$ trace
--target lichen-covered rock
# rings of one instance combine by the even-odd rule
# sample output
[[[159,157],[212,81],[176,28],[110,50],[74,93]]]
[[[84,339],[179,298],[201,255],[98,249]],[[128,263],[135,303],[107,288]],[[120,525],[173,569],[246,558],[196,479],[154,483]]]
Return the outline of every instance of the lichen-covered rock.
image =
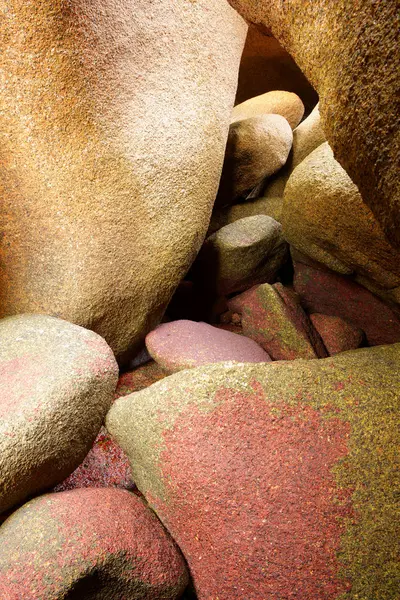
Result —
[[[230,127],[221,179],[215,205],[220,206],[233,204],[260,183],[263,179],[276,173],[286,162],[292,145],[293,135],[289,124],[285,118],[277,114],[261,114],[261,115],[235,122]]]
[[[252,98],[235,106],[232,112],[231,123],[261,115],[272,114],[277,114],[283,116],[289,123],[293,130],[300,122],[304,114],[304,105],[298,96],[291,92],[275,90]]]
[[[318,101],[318,96],[313,88],[288,52],[282,46],[265,28],[250,25],[240,63],[238,86],[235,104],[241,103],[251,98],[271,91],[282,90],[296,93],[302,101],[308,114]]]
[[[188,562],[199,600],[263,600],[269,598],[334,600],[342,596],[351,600],[359,598],[397,600],[399,587],[397,554],[395,461],[399,438],[398,417],[400,344],[343,353],[332,358],[252,365],[219,364],[178,373],[136,394],[117,400],[107,416],[107,427],[130,456],[135,481],[179,545]]]
[[[285,261],[288,255],[287,245],[282,235],[280,224],[270,217],[263,215],[257,215],[238,220],[222,228],[207,238],[197,258],[193,268],[193,272],[197,282],[204,288],[222,295],[244,290],[259,283],[274,281],[278,271]]]
[[[58,600],[62,598],[100,600],[174,600],[180,597],[188,582],[188,574],[183,558],[170,537],[156,517],[139,498],[125,490],[104,489],[81,489],[44,495],[29,502],[14,513],[0,528],[0,597],[9,600]]]
[[[241,54],[248,27],[226,1],[138,0],[53,0],[40,0],[33,2],[15,2],[11,9],[2,11],[0,70],[7,74],[1,93],[0,228],[0,316],[29,312],[51,314],[96,331],[108,342],[121,363],[126,364],[134,356],[148,332],[158,324],[173,292],[194,259],[205,236],[220,177]]]
[[[31,495],[60,482],[76,468],[85,457],[98,433],[106,413],[111,405],[118,377],[118,368],[112,352],[104,340],[96,334],[80,327],[52,317],[41,315],[21,315],[0,320],[0,389],[0,513]]]
[[[398,168],[398,157],[400,153],[400,138],[398,134],[400,118],[397,101],[400,57],[398,50],[398,32],[400,25],[400,15],[397,2],[381,1],[377,12],[376,0],[365,0],[361,3],[355,0],[315,0],[306,3],[301,0],[286,2],[279,0],[228,0],[248,21],[268,28],[294,59],[319,94],[321,115],[324,131],[337,159],[346,170],[361,192],[363,199],[373,211],[388,236],[399,246],[400,242],[400,202]]]
[[[395,306],[390,306],[366,289],[349,278],[327,270],[321,270],[309,265],[299,262],[295,262],[294,288],[301,298],[303,305],[311,312],[316,312],[340,317],[346,321],[364,331],[368,344],[372,346],[400,342],[400,310]]]
[[[162,324],[146,336],[146,346],[151,356],[167,372],[174,372],[207,364],[227,361],[242,362],[267,362],[271,360],[269,355],[254,341],[244,336],[212,326],[206,323],[182,320]]]
[[[319,313],[312,313],[309,317],[315,329],[319,334],[330,356],[346,351],[356,349],[361,345],[364,337],[363,331],[357,327],[336,316],[327,315]]]
[[[273,285],[265,284],[255,287],[229,300],[228,305],[230,311],[241,314],[241,323],[244,334],[257,342],[275,360],[292,360],[300,358],[310,359],[327,356],[326,350],[319,335],[306,315],[300,305],[299,299],[292,291],[278,283]]]
[[[335,160],[328,144],[323,143],[295,168],[285,187],[282,215],[282,225],[285,238],[300,251],[332,269],[343,274],[357,274],[386,290],[386,294],[390,294],[390,290],[400,286],[400,251],[389,244],[381,228],[371,211],[364,203],[357,189],[339,163]]]

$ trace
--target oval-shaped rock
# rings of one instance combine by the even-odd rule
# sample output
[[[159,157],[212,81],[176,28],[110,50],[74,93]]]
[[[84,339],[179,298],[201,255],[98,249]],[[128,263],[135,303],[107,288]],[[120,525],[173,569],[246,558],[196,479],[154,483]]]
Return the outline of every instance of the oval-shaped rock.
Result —
[[[252,98],[235,106],[232,112],[231,122],[233,123],[237,121],[253,117],[264,114],[278,114],[284,117],[289,123],[293,130],[300,122],[304,114],[304,106],[301,100],[295,93],[277,90],[278,91],[271,91],[261,95]]]
[[[4,319],[0,321],[0,490],[0,513],[31,495],[60,482],[78,466],[90,449],[112,402],[118,376],[118,368],[112,351],[101,337],[90,331],[59,319],[42,315],[22,315]]]
[[[63,597],[72,600],[120,600],[124,598],[132,600],[173,600],[179,598],[188,583],[188,574],[183,558],[174,543],[157,518],[138,497],[125,490],[99,489],[82,489],[45,495],[30,501],[14,513],[0,528],[0,597],[9,600],[58,600]]]
[[[183,320],[178,320],[161,325],[146,336],[146,346],[153,359],[169,372],[174,372],[207,364],[227,361],[244,362],[270,362],[270,356],[254,341],[244,336],[212,326],[206,323]]]
[[[224,227],[206,239],[193,267],[193,273],[197,282],[201,283],[201,287],[223,295],[244,290],[259,283],[273,282],[279,269],[287,258],[287,245],[282,235],[281,225],[272,218],[265,215],[257,215],[238,220]]]
[[[217,207],[235,203],[238,199],[244,196],[260,183],[264,178],[272,175],[284,166],[287,160],[292,146],[293,136],[290,126],[285,118],[276,114],[269,114],[258,116],[233,123],[230,127],[223,168],[218,193],[215,204]]]
[[[396,478],[395,474],[399,436],[398,420],[400,344],[345,352],[332,358],[251,365],[221,364],[180,372],[140,392],[116,401],[107,416],[107,427],[129,455],[136,483],[176,540],[188,562],[199,600],[259,600],[274,599],[329,600],[347,598],[398,600],[398,588]]]

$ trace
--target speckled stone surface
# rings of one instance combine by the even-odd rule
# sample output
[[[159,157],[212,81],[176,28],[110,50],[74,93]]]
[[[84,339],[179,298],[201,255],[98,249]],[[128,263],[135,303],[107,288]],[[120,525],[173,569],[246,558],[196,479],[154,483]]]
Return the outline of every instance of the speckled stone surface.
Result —
[[[119,399],[110,410],[106,421],[108,429],[130,456],[135,481],[183,551],[191,570],[199,600],[264,600],[268,598],[324,600],[397,599],[400,581],[397,558],[398,530],[396,491],[400,362],[400,344],[343,353],[332,358],[252,365],[219,364],[178,373],[138,393]]]
[[[367,341],[371,346],[383,344],[395,343],[400,341],[400,312],[398,308],[389,306],[369,291],[349,278],[327,270],[321,270],[295,261],[294,288],[301,297],[303,305],[311,312],[317,312],[337,316],[365,331]]]
[[[179,598],[188,583],[187,569],[181,554],[157,518],[140,499],[124,490],[101,489],[79,489],[71,491],[44,495],[26,504],[12,515],[0,528],[0,597],[9,600],[59,600],[64,597],[70,600],[174,600]]]
[[[87,455],[79,466],[63,481],[55,487],[54,491],[62,491],[86,487],[114,487],[138,491],[132,479],[128,457],[120,447],[111,437],[103,426]],[[114,397],[116,398],[133,393],[151,385],[167,375],[156,362],[151,361],[139,367],[120,375]]]
[[[400,251],[389,244],[379,224],[370,209],[364,203],[358,190],[340,164],[336,161],[328,144],[324,143],[311,153],[295,168],[286,185],[281,219],[283,231],[286,240],[303,253],[339,273],[356,275],[370,281],[373,286],[383,288],[388,298],[395,289],[393,300],[396,301],[400,280]]]
[[[227,361],[242,362],[269,362],[272,358],[256,342],[244,336],[212,326],[206,323],[182,320],[162,324],[146,336],[146,346],[150,354],[154,359],[165,371],[170,373],[207,364]]]
[[[288,247],[282,235],[281,225],[273,219],[265,215],[257,215],[238,220],[226,226],[207,238],[193,266],[193,276],[201,288],[211,294],[224,295],[244,290],[258,283],[271,282],[276,281],[276,274],[287,258],[288,254]]]
[[[278,114],[284,117],[289,123],[293,130],[300,122],[304,114],[304,106],[300,98],[295,93],[279,90],[275,90],[251,98],[235,106],[232,112],[232,123],[260,115],[267,114]]]
[[[118,377],[118,368],[112,351],[101,337],[92,332],[62,320],[42,315],[21,315],[0,320],[0,386],[1,390],[0,415],[0,513],[31,495],[60,482],[76,468],[85,457],[99,431],[106,413],[111,405]]]
[[[228,304],[230,311],[241,314],[241,323],[244,334],[254,340],[267,351],[273,360],[292,360],[300,358],[314,358],[327,356],[326,350],[319,335],[316,331],[301,307],[299,297],[292,291],[278,283],[273,285],[265,284],[253,288],[229,300]]]
[[[136,353],[148,332],[158,324],[174,290],[192,263],[204,239],[219,181],[237,82],[237,73],[248,27],[227,2],[219,0],[78,0],[37,0],[1,3],[1,71],[5,73],[0,100],[1,159],[0,164],[0,254],[0,316],[26,312],[52,314],[96,331],[105,338],[124,366]]]
[[[319,94],[323,128],[337,159],[346,170],[361,192],[364,200],[373,211],[389,236],[400,246],[400,202],[398,168],[398,157],[400,153],[398,90],[398,74],[400,66],[400,55],[398,51],[398,33],[400,26],[400,13],[397,1],[389,0],[334,0],[315,0],[308,2],[301,0],[228,0],[250,22],[267,27],[291,55]]]
[[[312,313],[309,317],[314,327],[319,334],[330,356],[346,351],[356,349],[362,344],[364,337],[363,331],[357,327],[336,316],[332,316],[318,313]]]
[[[235,122],[230,126],[224,161],[218,193],[215,202],[215,206],[224,206],[233,204],[246,195],[266,177],[271,176],[284,166],[288,158],[293,143],[293,135],[288,121],[280,115],[274,114],[262,114],[257,116]]]

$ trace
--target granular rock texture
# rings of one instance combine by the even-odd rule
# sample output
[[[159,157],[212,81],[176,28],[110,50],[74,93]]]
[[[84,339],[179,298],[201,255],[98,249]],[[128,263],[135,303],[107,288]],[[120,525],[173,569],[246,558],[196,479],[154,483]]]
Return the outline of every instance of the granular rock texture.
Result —
[[[398,157],[400,153],[400,114],[398,100],[398,74],[400,66],[400,56],[398,50],[398,33],[400,26],[400,13],[397,2],[385,0],[378,3],[374,0],[336,0],[332,2],[321,0],[306,2],[302,0],[228,0],[250,22],[266,26],[290,54],[319,94],[323,129],[336,157],[359,189],[364,200],[372,210],[385,231],[395,244],[400,246],[400,202],[398,168]]]
[[[73,600],[172,600],[179,599],[188,582],[187,570],[181,554],[154,514],[148,509],[140,499],[124,490],[101,489],[79,489],[71,491],[44,495],[26,504],[12,515],[0,528],[0,597],[9,600],[59,600],[64,597]]]
[[[146,334],[157,325],[177,284],[190,266],[204,238],[219,181],[237,81],[237,73],[247,28],[243,21],[225,0],[158,0],[95,0],[91,1],[39,0],[3,6],[1,24],[2,48],[0,67],[6,77],[2,83],[1,105],[0,212],[1,247],[0,290],[0,316],[24,312],[51,314],[92,329],[104,337],[123,364],[135,354]]]
[[[260,183],[263,179],[276,173],[286,162],[292,145],[293,135],[289,124],[285,118],[277,114],[262,114],[257,116],[233,123],[230,127],[221,179],[216,201],[216,206],[221,206],[233,204]]]
[[[254,341],[244,336],[212,326],[206,323],[183,320],[179,320],[160,325],[146,336],[146,345],[149,352],[156,362],[160,364],[165,371],[174,372],[207,364],[227,361],[242,362],[270,362],[270,356]]]
[[[208,234],[211,235],[223,227],[236,221],[251,216],[262,215],[266,215],[274,219],[275,221],[280,222],[281,218],[283,199],[279,197],[275,198],[262,197],[254,199],[248,200],[240,203],[215,210],[212,215],[208,231]]]
[[[278,283],[273,285],[265,284],[255,287],[229,300],[228,305],[230,310],[241,315],[241,323],[244,334],[257,342],[261,347],[265,349],[274,360],[292,360],[300,358],[306,358],[310,359],[327,356],[326,350],[319,335],[301,307],[299,298],[292,291]]]
[[[99,431],[106,413],[111,405],[118,377],[118,368],[111,350],[100,336],[80,327],[52,317],[41,315],[21,315],[0,320],[0,386],[1,390],[0,413],[0,513],[31,495],[60,482],[80,464],[90,449]]]
[[[397,559],[398,527],[396,500],[396,448],[399,442],[398,417],[400,344],[343,353],[333,358],[253,365],[224,363],[177,373],[141,392],[118,400],[107,415],[107,427],[130,456],[135,481],[181,548],[189,565],[199,600],[264,600],[268,598],[335,600],[378,599],[397,600],[400,581]]]
[[[204,290],[223,295],[244,290],[259,283],[275,281],[277,272],[284,263],[288,256],[287,245],[282,235],[281,225],[273,219],[265,215],[257,215],[238,220],[222,228],[207,238],[197,258],[193,268],[193,274],[197,282]]]
[[[339,317],[317,313],[312,313],[309,318],[314,327],[319,334],[330,356],[346,351],[356,349],[362,344],[364,336],[363,331],[357,327],[347,322]]]
[[[364,331],[368,344],[372,346],[400,342],[400,311],[398,307],[388,305],[369,291],[349,278],[327,270],[321,270],[299,262],[295,262],[294,288],[301,298],[303,306],[311,312],[316,312],[340,317],[346,321]]]
[[[235,106],[232,112],[232,123],[245,119],[261,115],[272,114],[277,114],[283,116],[289,123],[293,130],[300,122],[304,114],[304,105],[298,96],[293,93],[279,90],[275,90],[270,92],[251,98],[242,103]]]
[[[334,158],[328,143],[324,143],[305,158],[294,170],[285,187],[282,215],[282,225],[285,238],[300,251],[332,269],[345,274],[354,274],[362,278],[365,286],[369,280],[374,288],[383,288],[385,296],[393,295],[393,300],[397,300],[400,283],[400,251],[389,244],[379,224],[371,211],[364,203],[356,187],[338,162]]]

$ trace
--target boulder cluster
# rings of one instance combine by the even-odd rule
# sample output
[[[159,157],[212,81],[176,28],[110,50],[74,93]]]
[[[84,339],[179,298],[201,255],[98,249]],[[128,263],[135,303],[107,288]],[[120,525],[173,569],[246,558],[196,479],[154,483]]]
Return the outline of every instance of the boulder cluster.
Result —
[[[145,347],[121,376],[113,352],[98,334],[53,316],[26,314],[0,320],[0,382],[2,390],[0,440],[0,598],[11,600],[149,599],[260,600],[271,598],[395,600],[397,596],[395,452],[398,426],[400,339],[400,260],[349,177],[335,159],[323,132],[317,105],[305,120],[302,100],[292,92],[272,91],[244,102],[233,109],[220,185],[207,236],[186,278],[181,282],[161,323],[146,336]]]

